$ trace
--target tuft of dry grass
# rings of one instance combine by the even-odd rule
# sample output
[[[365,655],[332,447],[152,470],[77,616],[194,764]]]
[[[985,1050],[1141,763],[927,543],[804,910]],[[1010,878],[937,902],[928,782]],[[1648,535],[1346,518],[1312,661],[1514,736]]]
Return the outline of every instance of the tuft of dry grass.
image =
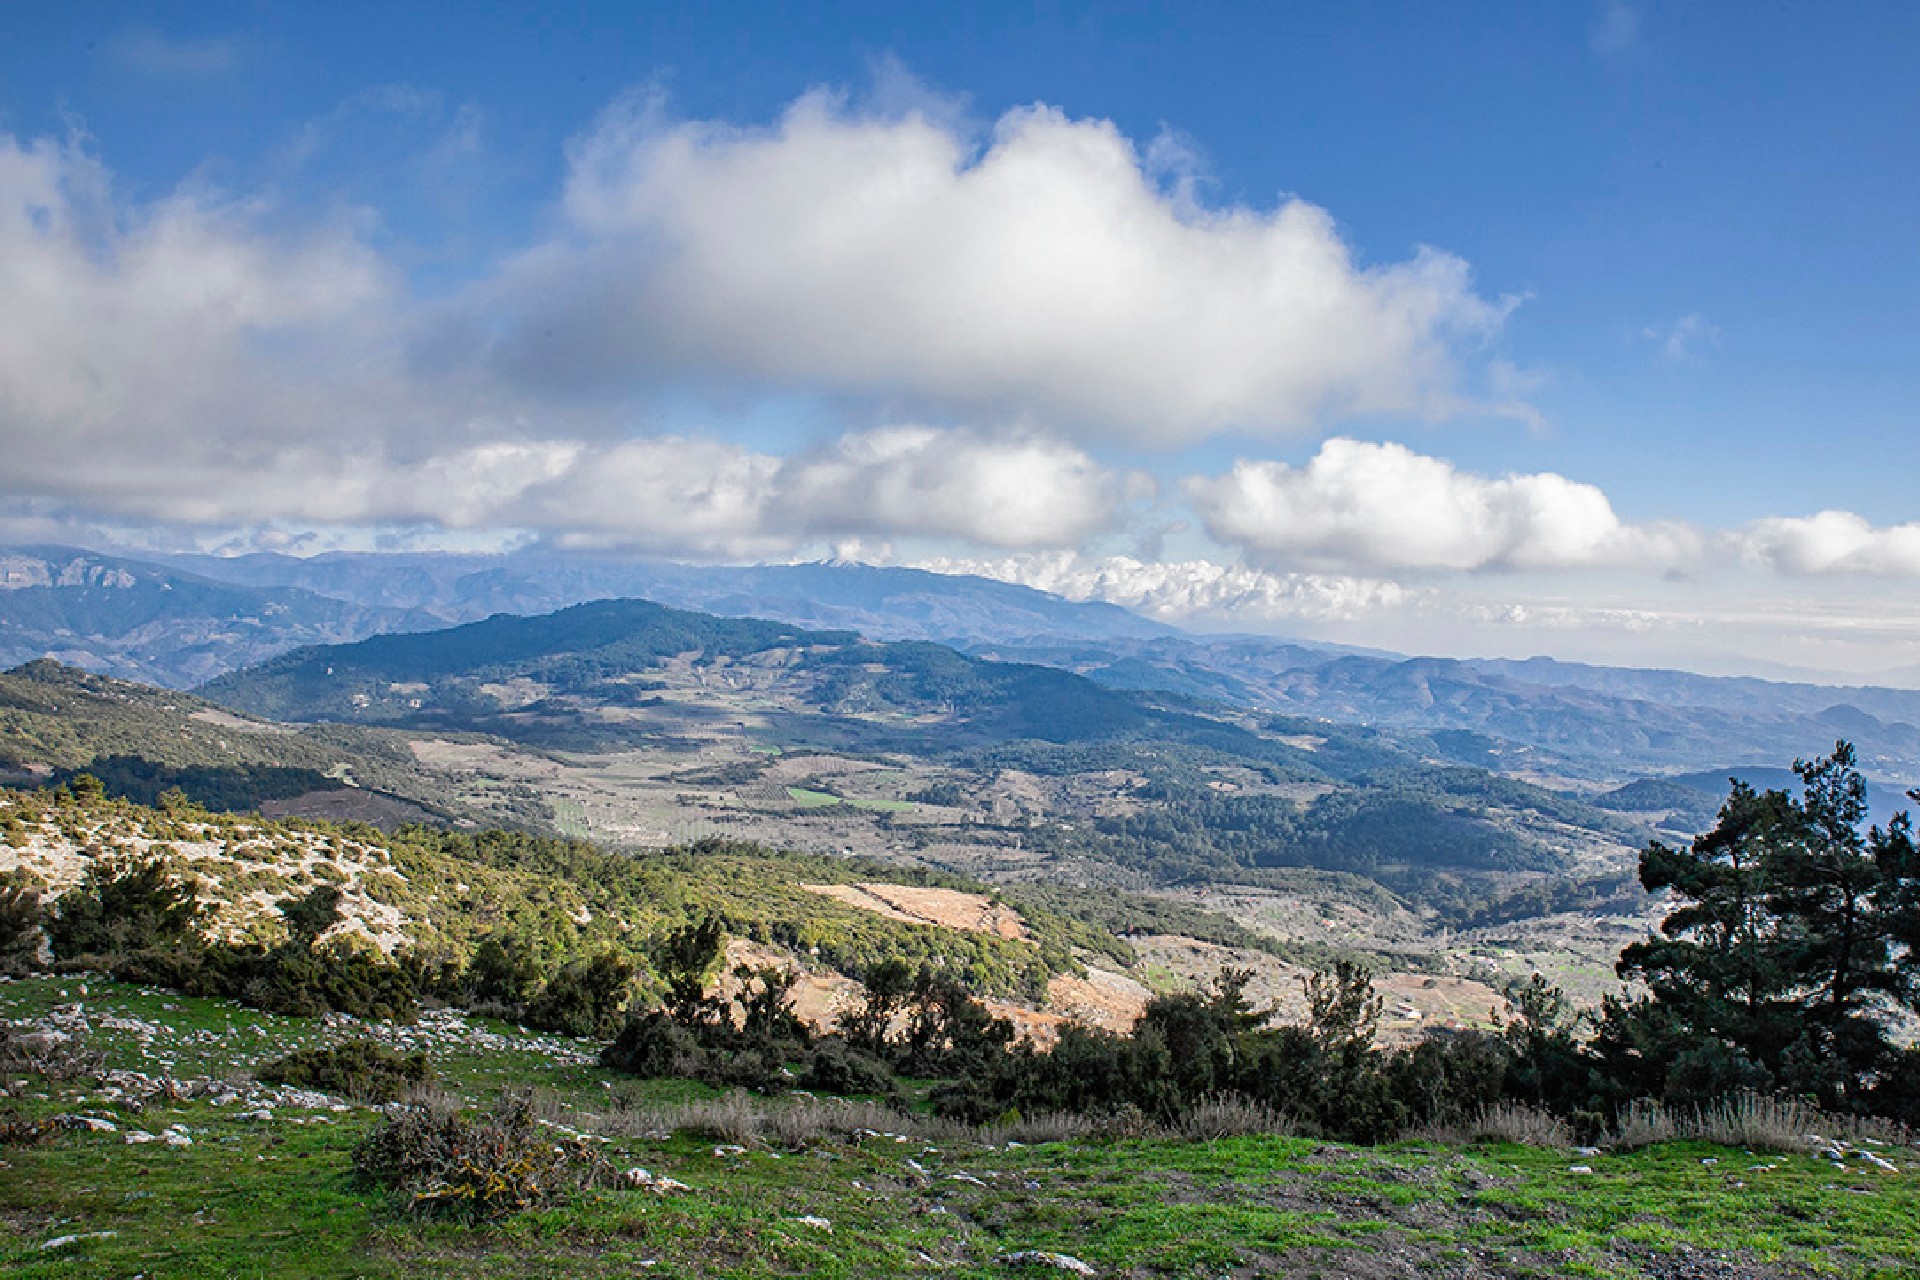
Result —
[[[1552,1149],[1567,1149],[1575,1145],[1572,1130],[1563,1120],[1542,1109],[1523,1104],[1504,1102],[1487,1106],[1469,1120],[1418,1129],[1406,1136],[1450,1146],[1460,1146],[1489,1141]]]
[[[1623,1113],[1607,1143],[1617,1149],[1630,1150],[1679,1137],[1754,1150],[1797,1152],[1835,1140],[1905,1145],[1915,1142],[1916,1134],[1905,1126],[1880,1119],[1826,1113],[1799,1100],[1744,1092],[1703,1107],[1675,1109],[1651,1100],[1636,1102]]]
[[[1221,1095],[1204,1099],[1172,1128],[1171,1136],[1183,1139],[1204,1141],[1241,1136],[1299,1136],[1300,1130],[1291,1118],[1269,1105],[1234,1095]]]
[[[653,1107],[623,1109],[593,1120],[592,1127],[602,1132],[636,1136],[681,1133],[741,1145],[757,1143],[798,1149],[827,1139],[850,1140],[898,1136],[927,1141],[956,1141],[975,1137],[976,1129],[958,1122],[912,1115],[875,1102],[805,1097],[770,1103],[757,1103],[745,1091],[734,1091],[720,1098]]]
[[[1679,1134],[1679,1127],[1673,1114],[1660,1103],[1646,1098],[1630,1103],[1616,1121],[1614,1130],[1608,1137],[1605,1145],[1622,1150],[1633,1150],[1671,1140]]]
[[[1503,1102],[1486,1106],[1468,1126],[1472,1137],[1478,1140],[1494,1140],[1541,1148],[1566,1149],[1575,1145],[1572,1131],[1564,1120],[1543,1109],[1519,1103]]]
[[[980,1129],[980,1139],[987,1145],[1004,1146],[1010,1142],[1032,1145],[1082,1140],[1100,1135],[1100,1126],[1096,1118],[1085,1114],[1069,1112],[1045,1112],[996,1123]]]

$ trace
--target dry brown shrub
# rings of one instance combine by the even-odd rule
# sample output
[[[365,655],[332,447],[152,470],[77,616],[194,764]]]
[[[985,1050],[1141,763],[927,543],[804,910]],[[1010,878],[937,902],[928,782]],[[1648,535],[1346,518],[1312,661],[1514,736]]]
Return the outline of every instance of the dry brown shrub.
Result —
[[[1268,1105],[1233,1095],[1223,1095],[1204,1099],[1171,1128],[1172,1137],[1203,1141],[1232,1137],[1269,1135],[1298,1136],[1300,1130],[1288,1116]]]

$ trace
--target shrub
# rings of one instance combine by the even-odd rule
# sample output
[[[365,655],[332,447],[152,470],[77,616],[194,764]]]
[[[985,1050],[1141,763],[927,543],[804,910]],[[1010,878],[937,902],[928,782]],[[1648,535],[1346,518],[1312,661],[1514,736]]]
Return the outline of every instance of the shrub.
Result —
[[[524,1019],[528,1026],[578,1037],[603,1037],[615,1034],[621,1027],[621,1016],[630,993],[635,970],[631,962],[609,951],[587,960],[570,964],[553,974],[537,997],[527,1007]]]
[[[802,1086],[811,1090],[841,1095],[852,1094],[891,1096],[896,1089],[893,1074],[884,1062],[839,1040],[821,1041],[813,1052],[801,1081]]]
[[[359,1040],[328,1047],[299,1050],[266,1063],[255,1072],[262,1081],[291,1085],[369,1102],[389,1103],[426,1084],[434,1075],[424,1054],[399,1055],[371,1041]]]
[[[663,1010],[653,1010],[628,1019],[617,1038],[602,1050],[599,1060],[603,1066],[645,1078],[689,1078],[697,1076],[703,1070],[705,1053],[694,1035]]]
[[[7,875],[0,875],[0,973],[21,971],[31,966],[38,957],[45,913],[40,892],[36,886]]]
[[[265,951],[249,948],[209,948],[209,972],[220,974],[200,994],[234,995],[258,1009],[289,1016],[316,1016],[331,1010],[368,1020],[412,1021],[418,1014],[417,996],[411,976],[401,967],[381,957],[338,944],[313,951],[293,943]]]
[[[111,955],[180,944],[194,939],[202,910],[195,884],[175,877],[162,858],[148,858],[136,860],[96,862],[81,885],[61,896],[48,929],[55,955],[64,959],[88,955]]]
[[[467,965],[461,981],[464,996],[469,1005],[504,1006],[519,1006],[525,1003],[538,985],[541,972],[538,962],[523,942],[509,934],[496,933],[488,936],[478,945]]]
[[[612,1183],[613,1167],[592,1145],[580,1140],[558,1142],[538,1121],[530,1094],[506,1093],[488,1111],[472,1117],[438,1104],[419,1104],[395,1109],[353,1149],[356,1175],[365,1183],[394,1192],[410,1212],[471,1222],[491,1221],[546,1204],[593,1186]]]
[[[745,1088],[764,1094],[784,1093],[793,1085],[794,1079],[778,1052],[762,1047],[750,1047],[732,1052],[707,1052],[698,1078],[716,1086]]]
[[[55,1119],[47,1117],[33,1117],[22,1114],[17,1109],[10,1108],[0,1112],[0,1147],[15,1146],[37,1146],[51,1141],[59,1130]]]
[[[278,907],[293,942],[304,947],[310,947],[341,919],[340,905],[343,895],[339,887],[321,884],[299,898],[281,902]]]
[[[78,1049],[72,1040],[57,1034],[0,1022],[0,1075],[37,1074],[49,1081],[62,1081],[98,1076],[104,1068],[104,1054]]]

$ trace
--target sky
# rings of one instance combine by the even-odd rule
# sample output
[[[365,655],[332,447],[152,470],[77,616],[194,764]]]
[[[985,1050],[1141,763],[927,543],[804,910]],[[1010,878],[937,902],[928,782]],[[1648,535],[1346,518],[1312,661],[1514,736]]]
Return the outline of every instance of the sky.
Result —
[[[1920,681],[1920,237],[1920,7],[1904,4],[815,5],[253,4],[0,6],[0,541],[223,550],[547,546],[737,562],[839,558],[989,574],[1195,626],[1456,655],[1529,656],[1904,683]]]

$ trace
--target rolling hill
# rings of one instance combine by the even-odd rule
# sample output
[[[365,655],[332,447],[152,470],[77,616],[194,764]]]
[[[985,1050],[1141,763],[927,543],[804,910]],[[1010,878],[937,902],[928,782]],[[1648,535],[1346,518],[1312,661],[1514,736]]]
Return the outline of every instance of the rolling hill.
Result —
[[[927,859],[1004,877],[1133,883],[1268,883],[1280,869],[1308,867],[1364,875],[1432,899],[1482,877],[1553,873],[1620,854],[1633,832],[1624,820],[1554,792],[1405,749],[1379,734],[1294,718],[1238,713],[1219,704],[1111,688],[1053,667],[989,661],[926,642],[872,643],[853,634],[674,610],[648,601],[601,601],[534,618],[503,616],[440,631],[302,649],[208,683],[201,695],[237,710],[278,719],[388,726],[417,734],[484,733],[633,781],[642,771],[671,789],[673,808],[779,844],[792,838],[751,824],[772,808],[788,827],[822,821],[865,822],[885,845],[904,845]]]

